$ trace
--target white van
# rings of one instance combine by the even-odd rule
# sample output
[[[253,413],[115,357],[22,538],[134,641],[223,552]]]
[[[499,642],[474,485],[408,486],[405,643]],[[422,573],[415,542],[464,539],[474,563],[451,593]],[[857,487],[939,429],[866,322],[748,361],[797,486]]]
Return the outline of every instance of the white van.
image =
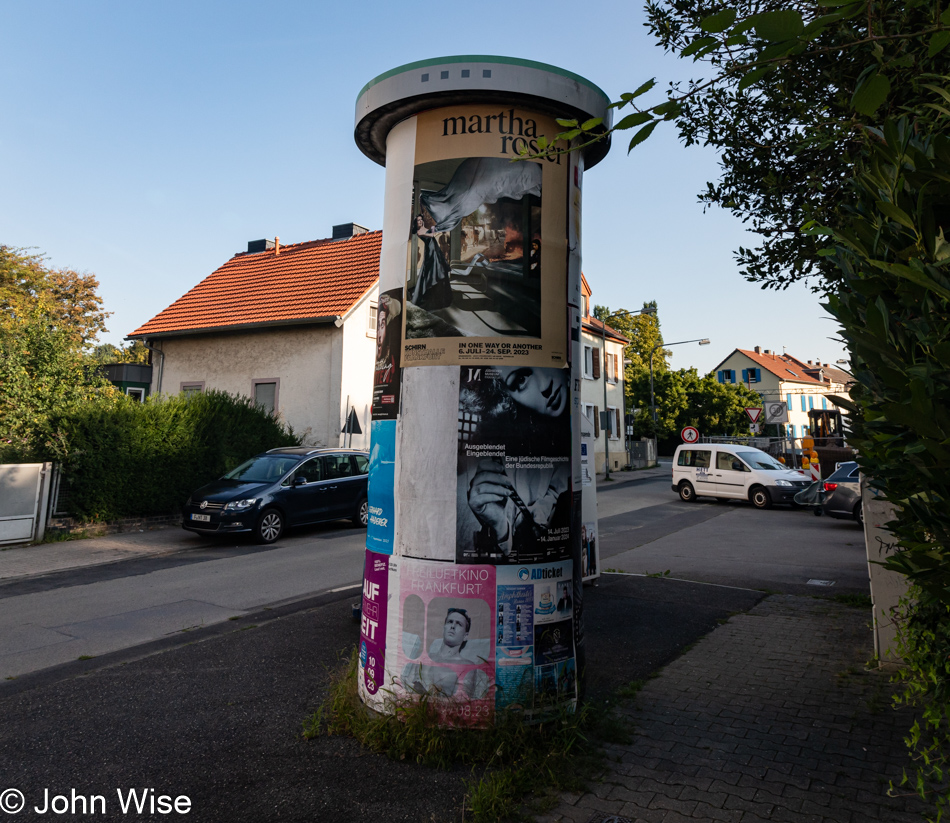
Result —
[[[810,479],[798,471],[791,470],[771,456],[761,450],[748,446],[732,444],[685,444],[677,447],[674,457],[672,480],[672,490],[678,493],[682,501],[691,502],[697,497],[706,496],[721,499],[748,499],[756,508],[767,509],[774,503],[791,503],[795,494],[810,484]]]

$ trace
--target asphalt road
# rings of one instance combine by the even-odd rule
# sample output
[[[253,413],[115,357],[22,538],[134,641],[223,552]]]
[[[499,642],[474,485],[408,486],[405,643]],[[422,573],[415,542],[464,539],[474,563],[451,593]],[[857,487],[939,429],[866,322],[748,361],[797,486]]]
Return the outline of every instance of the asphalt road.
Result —
[[[350,740],[326,737],[304,742],[300,725],[326,695],[328,673],[355,646],[359,630],[351,609],[361,572],[363,532],[335,525],[290,534],[274,547],[212,544],[174,532],[146,539],[169,542],[171,553],[0,583],[0,678],[0,764],[0,794],[8,787],[22,791],[28,805],[15,819],[40,820],[44,794],[102,795],[108,805],[98,820],[124,820],[116,793],[134,788],[190,798],[190,818],[208,823],[278,821],[458,821],[468,770],[436,771],[370,754]],[[867,590],[866,568],[857,528],[792,510],[757,511],[748,506],[678,502],[666,477],[619,475],[621,481],[600,488],[602,568],[620,568],[584,590],[588,698],[599,702],[620,685],[649,676],[731,614],[748,610],[763,597],[762,588],[818,594]],[[699,582],[641,576],[666,570]],[[817,587],[806,582],[815,574],[836,581],[833,587]]]

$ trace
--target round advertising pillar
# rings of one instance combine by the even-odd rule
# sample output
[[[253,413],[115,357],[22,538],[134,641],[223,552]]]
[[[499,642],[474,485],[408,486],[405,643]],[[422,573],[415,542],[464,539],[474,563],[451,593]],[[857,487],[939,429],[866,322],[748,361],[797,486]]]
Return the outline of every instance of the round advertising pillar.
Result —
[[[609,149],[606,140],[582,152],[518,161],[521,150],[538,153],[540,136],[550,140],[562,130],[554,118],[609,119],[608,97],[588,80],[553,66],[503,57],[461,56],[422,61],[397,68],[367,83],[357,101],[355,139],[363,153],[386,168],[369,477],[369,509],[359,652],[359,691],[365,704],[381,713],[426,694],[445,725],[487,725],[498,710],[519,710],[530,718],[558,705],[573,705],[581,694],[583,669],[580,418],[580,234],[582,174]]]

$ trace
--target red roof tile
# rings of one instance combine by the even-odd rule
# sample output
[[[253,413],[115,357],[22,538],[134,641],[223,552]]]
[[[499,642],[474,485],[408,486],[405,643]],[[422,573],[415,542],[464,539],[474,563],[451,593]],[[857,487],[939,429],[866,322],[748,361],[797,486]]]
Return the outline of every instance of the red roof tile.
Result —
[[[790,382],[809,383],[823,385],[821,381],[805,373],[799,361],[790,355],[765,354],[747,350],[738,349],[736,350],[781,379]]]
[[[378,281],[382,231],[357,234],[344,240],[320,240],[280,246],[278,255],[273,249],[257,253],[239,253],[159,314],[134,331],[129,337],[148,337],[192,330],[196,331],[272,322],[284,324],[308,319],[342,316]]]

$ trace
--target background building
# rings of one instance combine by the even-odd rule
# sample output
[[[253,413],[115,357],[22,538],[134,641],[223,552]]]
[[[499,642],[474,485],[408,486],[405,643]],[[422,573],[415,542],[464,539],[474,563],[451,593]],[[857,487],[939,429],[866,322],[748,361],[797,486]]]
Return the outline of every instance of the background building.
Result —
[[[623,351],[629,340],[591,314],[591,288],[582,274],[582,375],[581,398],[585,413],[594,421],[595,444],[594,449],[596,473],[604,473],[608,454],[611,471],[625,467],[630,462],[625,447],[624,427],[625,401]]]
[[[787,402],[789,418],[783,432],[785,436],[800,438],[808,432],[808,411],[815,409],[836,409],[831,397],[846,395],[851,378],[850,374],[834,366],[818,361],[803,361],[786,353],[780,354],[757,346],[752,350],[736,349],[714,369],[720,383],[741,383],[760,394],[764,402],[777,401]]]
[[[376,338],[376,317],[381,231],[370,232],[354,223],[334,227],[332,238],[281,246],[278,239],[249,242],[247,251],[235,255],[178,300],[128,336],[153,348],[151,392],[171,394],[216,389],[250,397],[267,409],[276,411],[309,445],[369,448],[370,410]],[[350,438],[343,433],[350,410],[353,414]]]

